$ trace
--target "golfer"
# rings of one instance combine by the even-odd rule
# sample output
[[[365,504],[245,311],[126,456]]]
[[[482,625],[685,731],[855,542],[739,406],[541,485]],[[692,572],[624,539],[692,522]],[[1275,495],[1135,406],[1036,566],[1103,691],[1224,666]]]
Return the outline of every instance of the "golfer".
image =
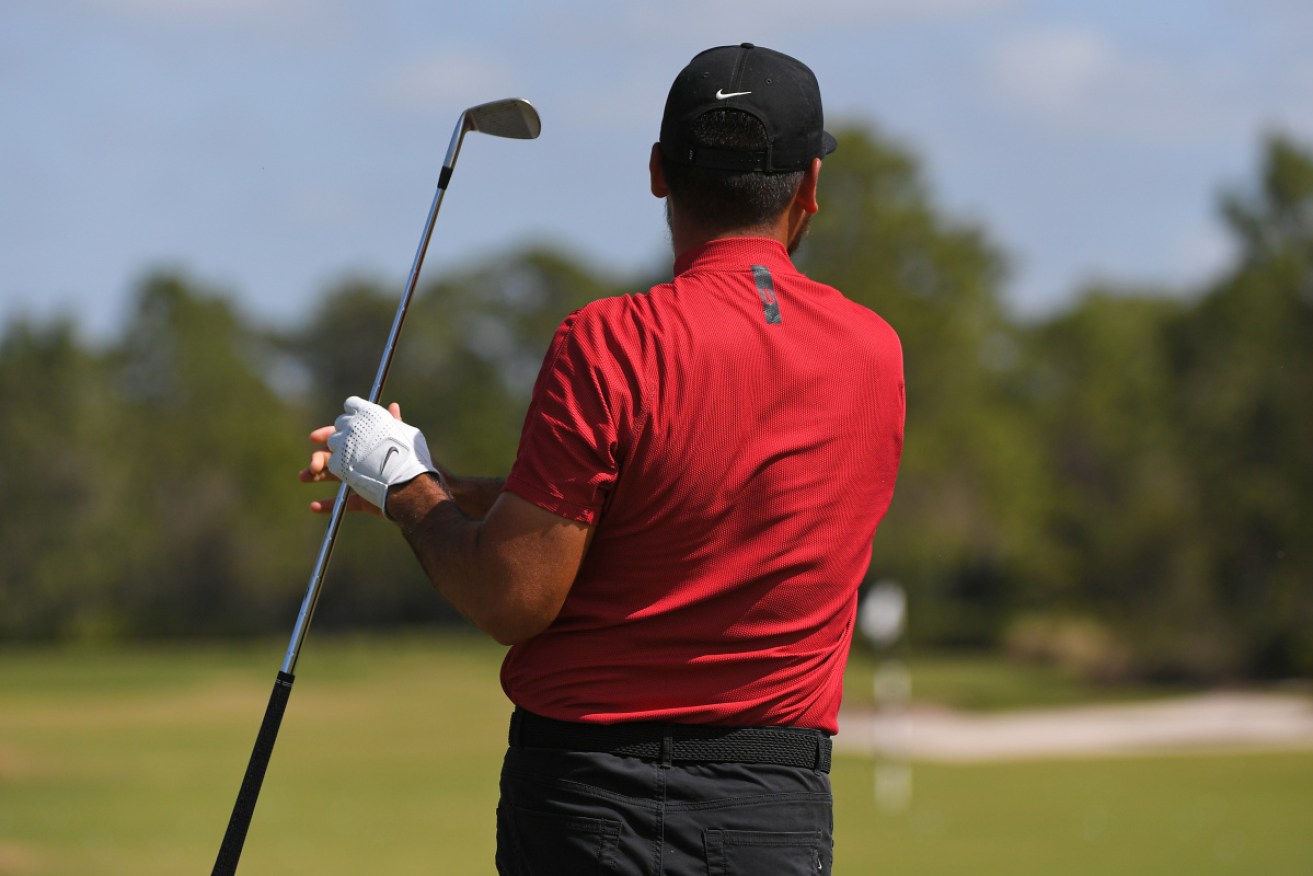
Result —
[[[873,537],[892,497],[902,442],[904,391],[900,343],[878,315],[798,272],[790,257],[817,211],[822,158],[834,149],[813,72],[794,58],[746,43],[698,54],[673,82],[649,167],[652,193],[665,200],[675,258],[673,279],[646,292],[596,301],[567,316],[552,340],[532,394],[514,466],[504,481],[460,478],[434,464],[422,434],[391,410],[352,397],[338,421],[311,434],[320,443],[302,480],[346,480],[355,507],[372,506],[396,523],[436,588],[469,619],[509,648],[500,678],[513,705],[497,818],[497,869],[502,874],[830,873],[833,847],[829,761],[860,584],[870,562]]]

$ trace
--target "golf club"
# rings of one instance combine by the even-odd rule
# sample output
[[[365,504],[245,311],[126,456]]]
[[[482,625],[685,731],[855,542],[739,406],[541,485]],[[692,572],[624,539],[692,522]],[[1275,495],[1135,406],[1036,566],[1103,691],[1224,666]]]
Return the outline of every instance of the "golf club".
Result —
[[[263,780],[290,693],[300,650],[320,595],[323,580],[346,507],[349,489],[344,482],[338,491],[323,541],[279,672],[211,876],[228,876],[235,873]],[[434,225],[466,133],[474,131],[501,138],[533,139],[539,136],[541,125],[537,110],[525,99],[511,98],[482,104],[466,109],[459,118],[446,155],[435,193],[400,303],[396,312],[369,396],[370,402],[379,403],[403,324],[410,305]]]

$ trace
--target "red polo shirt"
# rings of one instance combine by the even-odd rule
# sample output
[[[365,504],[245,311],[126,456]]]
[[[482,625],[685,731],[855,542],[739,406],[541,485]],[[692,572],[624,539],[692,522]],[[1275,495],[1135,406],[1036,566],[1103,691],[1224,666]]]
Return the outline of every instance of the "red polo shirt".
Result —
[[[712,242],[680,257],[674,281],[639,294],[594,301],[561,323],[540,372],[506,489],[544,509],[597,527],[587,556],[558,616],[545,632],[508,651],[501,680],[511,701],[539,714],[563,720],[604,722],[647,720],[751,726],[789,725],[834,731],[860,583],[869,564],[874,533],[891,500],[902,444],[904,394],[901,349],[896,333],[876,314],[798,272],[779,242],[738,237]]]

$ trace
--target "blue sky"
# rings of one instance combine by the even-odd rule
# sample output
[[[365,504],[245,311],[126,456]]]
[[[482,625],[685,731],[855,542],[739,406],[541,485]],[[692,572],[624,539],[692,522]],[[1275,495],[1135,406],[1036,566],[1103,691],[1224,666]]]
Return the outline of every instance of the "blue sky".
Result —
[[[552,3],[448,3],[359,0],[7,0],[0,14],[0,319],[71,313],[91,335],[112,331],[124,315],[134,283],[153,267],[176,267],[233,293],[250,314],[274,323],[298,321],[334,281],[351,272],[404,281],[454,123],[463,107],[504,96],[526,96],[541,110],[544,128],[538,142],[468,139],[426,262],[426,278],[529,240],[557,243],[601,268],[627,271],[670,264],[661,204],[647,193],[646,162],[670,79],[695,52],[708,46],[750,41],[795,54],[818,73],[831,126],[850,120],[874,126],[919,154],[936,199],[950,215],[983,223],[1014,264],[1007,299],[1019,312],[1044,313],[1068,303],[1081,282],[1097,277],[1181,287],[1206,277],[1227,259],[1227,238],[1215,219],[1217,193],[1253,179],[1263,132],[1280,128],[1313,145],[1313,5],[1305,0],[1185,0],[1082,2],[1004,0],[669,0],[661,4],[558,0]]]

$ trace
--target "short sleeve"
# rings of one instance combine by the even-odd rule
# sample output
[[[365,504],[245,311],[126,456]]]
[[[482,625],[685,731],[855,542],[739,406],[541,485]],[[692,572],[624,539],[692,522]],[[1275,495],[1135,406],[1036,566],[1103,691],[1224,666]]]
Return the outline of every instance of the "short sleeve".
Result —
[[[633,391],[638,382],[638,369],[614,322],[616,311],[598,302],[572,314],[557,329],[538,376],[522,430],[517,458],[505,485],[507,490],[542,508],[572,520],[596,526],[608,494],[618,477],[626,438],[632,433]]]

